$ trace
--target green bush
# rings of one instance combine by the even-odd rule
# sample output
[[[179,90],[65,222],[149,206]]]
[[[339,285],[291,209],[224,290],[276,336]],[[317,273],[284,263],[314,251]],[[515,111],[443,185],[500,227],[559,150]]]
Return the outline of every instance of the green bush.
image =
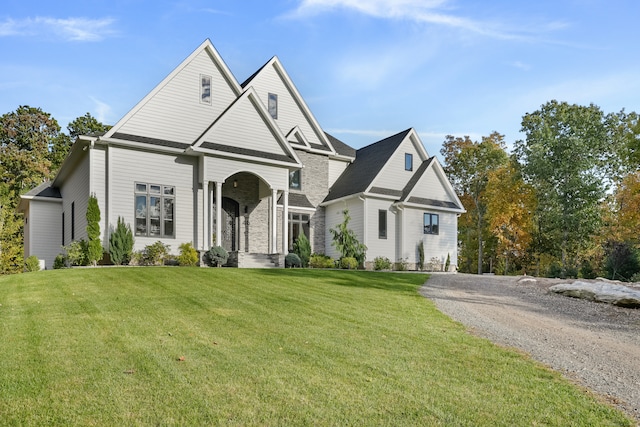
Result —
[[[123,217],[118,217],[116,229],[111,234],[109,240],[109,250],[112,262],[117,265],[125,265],[129,263],[131,259],[133,250],[134,242],[133,234],[129,225],[125,223]]]
[[[374,270],[390,270],[392,266],[392,264],[390,260],[386,257],[379,256],[374,259]]]
[[[418,246],[419,259],[418,266],[421,272],[424,268],[425,253],[424,252],[424,244],[423,240],[421,240]]]
[[[198,264],[199,260],[199,255],[197,250],[193,246],[191,242],[186,243],[182,243],[179,247],[180,253],[177,258],[177,261],[180,266],[194,266]]]
[[[309,261],[309,267],[314,268],[335,268],[335,261],[330,257],[326,255],[322,254],[312,254]]]
[[[160,241],[156,241],[155,243],[145,246],[141,254],[141,259],[139,263],[141,265],[163,265],[165,260],[169,254],[169,246]]]
[[[66,267],[67,265],[67,261],[66,257],[62,254],[58,254],[54,260],[53,269],[61,269]]]
[[[340,259],[340,268],[343,269],[355,270],[358,266],[358,261],[356,258],[352,257],[344,257]]]
[[[605,246],[606,257],[605,266],[605,271],[608,279],[628,281],[638,273],[640,273],[640,258],[638,250],[631,244],[627,242],[621,242],[609,241]]]
[[[218,267],[226,263],[228,259],[229,255],[227,251],[221,246],[212,246],[207,253],[207,257],[208,261],[211,266]]]
[[[89,197],[86,215],[87,224],[86,229],[88,238],[87,249],[87,263],[95,266],[103,257],[104,251],[100,237],[100,211],[97,199],[94,194]]]
[[[296,253],[290,252],[292,253],[288,253],[285,257],[285,268],[297,268],[301,267],[302,263],[300,258]]]
[[[451,262],[450,258],[450,254],[448,252],[447,256],[444,269],[445,272],[449,272]]]
[[[402,258],[400,258],[395,264],[395,269],[398,271],[406,271],[407,269],[407,260]]]
[[[301,233],[298,237],[296,241],[293,246],[293,253],[297,254],[300,259],[302,267],[308,267],[311,251],[310,243],[308,239],[304,233]]]
[[[35,272],[40,270],[40,264],[39,259],[34,255],[30,255],[25,261],[24,271],[27,272]]]
[[[88,243],[84,240],[77,241],[72,241],[69,245],[62,247],[66,252],[66,258],[70,266],[85,266],[89,264],[88,251]]]

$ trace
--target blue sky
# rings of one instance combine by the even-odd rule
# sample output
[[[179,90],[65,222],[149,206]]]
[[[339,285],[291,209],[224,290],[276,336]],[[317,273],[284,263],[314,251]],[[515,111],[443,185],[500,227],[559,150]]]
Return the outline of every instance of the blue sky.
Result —
[[[274,55],[279,57],[324,130],[357,148],[413,126],[418,131],[430,155],[438,154],[446,134],[479,139],[495,130],[504,134],[509,145],[524,137],[519,133],[522,116],[552,99],[585,105],[593,102],[607,112],[640,111],[640,56],[638,52],[640,4],[637,0],[470,1],[464,0],[168,0],[51,1],[3,0],[0,18],[0,115],[14,110],[20,105],[38,106],[55,117],[63,128],[73,119],[88,112],[105,123],[114,124],[202,42],[209,37],[240,83]]]

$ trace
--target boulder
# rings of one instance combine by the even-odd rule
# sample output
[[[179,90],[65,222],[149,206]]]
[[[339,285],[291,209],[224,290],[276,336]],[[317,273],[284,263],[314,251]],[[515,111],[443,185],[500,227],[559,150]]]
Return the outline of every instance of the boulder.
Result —
[[[577,298],[586,299],[592,301],[607,303],[622,307],[633,308],[640,308],[640,290],[630,288],[622,285],[600,281],[590,283],[579,281],[575,282],[555,285],[550,287],[549,290],[555,293]]]

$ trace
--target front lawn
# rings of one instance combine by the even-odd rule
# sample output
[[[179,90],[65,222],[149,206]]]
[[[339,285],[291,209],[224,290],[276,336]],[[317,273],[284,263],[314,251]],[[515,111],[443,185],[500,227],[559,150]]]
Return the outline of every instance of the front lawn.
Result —
[[[58,270],[0,277],[0,421],[4,425],[412,425],[632,425],[627,418],[561,378],[524,357],[466,333],[463,327],[439,313],[431,302],[416,293],[427,276],[412,274],[308,270],[252,270],[148,267]]]

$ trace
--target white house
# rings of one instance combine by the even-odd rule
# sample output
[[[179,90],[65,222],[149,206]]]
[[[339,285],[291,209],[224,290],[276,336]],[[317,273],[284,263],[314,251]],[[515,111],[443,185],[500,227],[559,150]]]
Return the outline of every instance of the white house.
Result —
[[[411,268],[417,263],[419,242],[423,241],[426,261],[435,257],[443,262],[450,255],[452,269],[457,265],[457,216],[465,211],[436,158],[429,156],[414,129],[407,130],[356,151],[323,131],[277,57],[271,59],[243,83],[238,83],[210,41],[206,40],[104,135],[78,137],[55,179],[23,195],[18,209],[25,214],[25,256],[36,255],[50,269],[62,246],[86,237],[86,209],[89,196],[95,194],[100,205],[102,238],[105,249],[119,216],[134,230],[136,251],[160,239],[175,251],[182,242],[192,242],[201,252],[220,244],[233,254],[233,265],[253,266],[263,258],[279,262],[301,233],[307,234],[314,252],[337,256],[328,230],[342,221],[342,211],[348,207],[352,218],[350,225],[367,248],[367,263],[379,256],[407,262]]]

